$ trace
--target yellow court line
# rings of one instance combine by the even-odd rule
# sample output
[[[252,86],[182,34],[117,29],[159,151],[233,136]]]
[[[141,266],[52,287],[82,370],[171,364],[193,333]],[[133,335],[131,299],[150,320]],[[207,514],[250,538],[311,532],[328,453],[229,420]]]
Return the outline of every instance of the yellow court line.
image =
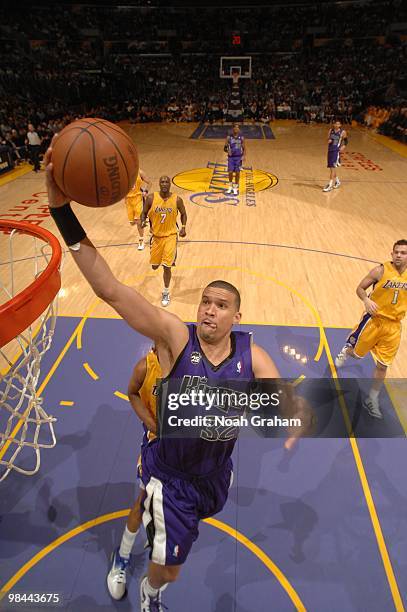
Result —
[[[99,377],[90,366],[87,362],[86,362],[82,364],[85,370],[89,375],[92,379],[97,380],[99,379]]]
[[[299,385],[306,377],[305,375],[301,375],[291,384],[295,387]]]
[[[245,536],[245,535],[223,522],[213,518],[208,518],[203,521],[228,534],[242,544],[258,558],[269,570],[275,577],[286,592],[298,612],[306,612],[306,609],[299,596],[286,577],[274,562],[255,544]]]
[[[60,405],[63,406],[73,406],[74,404],[74,402],[72,401],[60,401]]]
[[[81,533],[99,525],[107,522],[128,516],[130,509],[125,509],[97,517],[80,525],[59,537],[45,547],[35,555],[18,570],[0,589],[0,601],[6,594],[24,575],[50,553],[63,544]],[[248,539],[245,535],[223,522],[216,519],[211,518],[209,519],[204,519],[204,522],[226,533],[235,539],[244,546],[265,565],[274,576],[289,596],[295,607],[298,612],[306,612],[306,609],[299,596],[284,574],[266,554],[255,544]]]
[[[76,345],[78,350],[82,350],[82,339],[83,329],[87,320],[92,312],[101,301],[100,298],[94,298],[90,305],[83,316],[81,321],[78,326],[78,331],[76,339]]]
[[[0,588],[0,601],[11,588],[33,567],[40,561],[54,550],[77,535],[100,524],[119,518],[126,517],[128,516],[130,509],[120,511],[106,514],[86,522],[69,531],[53,541],[36,554],[27,562]]]
[[[115,391],[114,394],[115,396],[119,397],[119,398],[129,402],[129,398],[128,395],[124,394],[119,391]]]
[[[71,335],[71,336],[67,342],[52,366],[36,393],[36,396],[39,397],[47,385],[49,381],[61,362],[63,358],[73,342],[76,336],[80,323],[79,323]],[[17,423],[10,435],[10,439],[5,443],[3,447],[0,451],[0,460],[3,458],[12,441],[13,438],[15,438],[18,432],[25,421],[24,420],[30,409],[29,406],[21,418]]]
[[[349,436],[349,440],[358,472],[373,528],[378,545],[383,564],[393,599],[396,611],[401,612],[405,610],[400,594],[397,582],[384,538],[377,512],[364,467],[357,442],[351,429],[351,424],[343,395],[339,391],[338,398],[343,412],[348,433],[351,432]],[[325,350],[330,368],[337,390],[340,391],[340,387],[336,369],[334,363],[328,342],[325,335]]]

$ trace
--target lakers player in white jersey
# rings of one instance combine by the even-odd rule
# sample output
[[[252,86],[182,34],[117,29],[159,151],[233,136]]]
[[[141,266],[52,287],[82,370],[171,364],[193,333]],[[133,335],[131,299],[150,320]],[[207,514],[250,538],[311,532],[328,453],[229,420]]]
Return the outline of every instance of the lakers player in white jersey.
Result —
[[[374,381],[368,397],[364,402],[364,406],[371,416],[379,419],[383,419],[378,400],[381,386],[386,376],[387,370],[397,353],[401,337],[401,321],[407,312],[407,239],[400,239],[393,245],[392,260],[373,268],[365,278],[359,283],[356,293],[363,302],[365,307],[365,312],[360,322],[348,337],[345,345],[335,360],[335,365],[340,368],[349,356],[356,358],[363,358],[370,350],[373,354],[376,362]],[[373,285],[373,291],[368,295],[366,290]]]
[[[182,226],[179,232],[180,237],[186,237],[187,215],[183,201],[180,197],[170,191],[171,185],[171,179],[167,176],[161,176],[159,180],[160,191],[149,194],[144,203],[142,217],[142,225],[144,226],[148,219],[150,223],[152,234],[150,246],[150,262],[154,271],[162,264],[164,287],[161,303],[164,307],[169,305],[170,301],[169,289],[171,278],[171,268],[175,265],[177,249],[178,228],[177,223],[178,213],[180,213]]]
[[[125,202],[130,225],[136,225],[138,230],[139,238],[138,250],[144,250],[144,230],[141,223],[141,216],[143,208],[143,203],[144,199],[147,195],[152,183],[151,181],[140,168],[134,185],[125,198]]]

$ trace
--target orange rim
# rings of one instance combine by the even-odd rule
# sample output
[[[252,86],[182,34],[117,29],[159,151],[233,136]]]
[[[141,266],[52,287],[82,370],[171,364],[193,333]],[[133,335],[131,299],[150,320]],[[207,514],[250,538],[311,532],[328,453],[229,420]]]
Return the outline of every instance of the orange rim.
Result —
[[[15,231],[35,237],[51,245],[52,251],[51,258],[47,266],[35,280],[17,295],[0,306],[0,347],[5,345],[22,332],[41,315],[56,296],[61,286],[60,266],[62,254],[61,246],[57,238],[49,231],[30,223],[5,220],[0,220],[0,231]]]

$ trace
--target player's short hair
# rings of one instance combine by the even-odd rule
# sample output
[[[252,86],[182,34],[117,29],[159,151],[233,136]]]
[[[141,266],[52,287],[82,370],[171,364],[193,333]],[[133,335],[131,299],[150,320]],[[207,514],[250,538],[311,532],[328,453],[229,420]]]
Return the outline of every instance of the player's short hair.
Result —
[[[407,239],[401,239],[394,243],[393,247],[393,251],[396,246],[407,246]]]
[[[226,281],[220,280],[215,280],[208,284],[205,289],[212,287],[224,289],[230,292],[234,295],[237,309],[239,311],[241,303],[241,298],[240,293],[236,287],[230,283]]]

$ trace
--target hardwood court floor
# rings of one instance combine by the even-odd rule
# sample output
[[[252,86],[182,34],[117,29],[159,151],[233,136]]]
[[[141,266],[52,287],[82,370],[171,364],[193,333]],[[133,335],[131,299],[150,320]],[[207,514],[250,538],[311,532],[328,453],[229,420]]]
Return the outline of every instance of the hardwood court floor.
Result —
[[[153,188],[157,190],[159,176],[166,174],[190,190],[174,187],[184,200],[188,214],[187,238],[179,242],[177,265],[175,269],[170,310],[186,320],[194,320],[200,292],[205,283],[219,277],[230,280],[242,290],[243,323],[303,325],[352,328],[362,315],[361,304],[354,292],[358,282],[376,263],[388,259],[394,241],[407,235],[405,210],[406,176],[406,159],[359,128],[350,129],[350,139],[344,166],[340,170],[342,188],[328,193],[321,192],[327,179],[326,158],[327,126],[307,126],[289,122],[277,122],[272,127],[276,140],[247,140],[247,173],[260,188],[266,186],[268,173],[279,180],[275,186],[258,192],[250,199],[244,194],[237,200],[222,202],[220,197],[201,192],[213,192],[212,173],[217,171],[220,177],[226,168],[222,140],[190,139],[196,125],[159,124],[125,126],[138,145],[142,169],[153,179]],[[89,235],[120,278],[140,289],[147,298],[159,305],[162,272],[151,272],[147,247],[141,254],[136,249],[136,232],[129,226],[123,202],[109,208],[100,210],[76,206],[78,214]],[[2,218],[39,220],[43,226],[55,232],[55,226],[45,213],[44,174],[30,172],[0,187],[0,214]],[[63,268],[63,291],[60,301],[60,315],[82,316],[93,300],[93,295],[68,255]],[[407,344],[403,337],[399,353],[389,375],[395,377],[407,377]],[[114,317],[114,313],[104,304],[98,304],[91,316]],[[0,253],[3,258],[6,239],[2,235]],[[19,274],[22,285],[26,281],[23,268]]]

